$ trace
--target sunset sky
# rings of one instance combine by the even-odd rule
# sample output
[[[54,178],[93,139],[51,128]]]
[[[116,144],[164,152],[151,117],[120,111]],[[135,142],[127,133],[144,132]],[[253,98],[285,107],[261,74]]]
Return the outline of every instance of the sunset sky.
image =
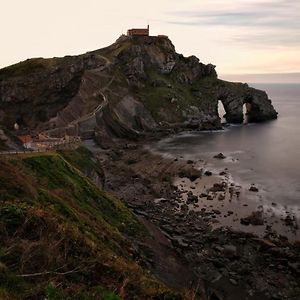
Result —
[[[128,28],[135,27],[145,27],[150,22],[151,35],[164,34],[169,36],[175,45],[178,52],[187,56],[193,54],[199,57],[202,62],[215,64],[219,74],[239,74],[300,72],[300,0],[171,0],[158,0],[146,1],[138,0],[116,1],[86,0],[0,0],[0,29],[1,43],[0,68],[31,57],[44,57],[63,56],[69,54],[79,54],[106,46],[115,41],[121,33],[125,33]]]

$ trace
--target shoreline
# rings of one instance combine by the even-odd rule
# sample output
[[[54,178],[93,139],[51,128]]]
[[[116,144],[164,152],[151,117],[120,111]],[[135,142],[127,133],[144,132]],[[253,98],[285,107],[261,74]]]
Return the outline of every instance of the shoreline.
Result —
[[[195,159],[191,155],[181,156],[159,150],[153,145],[147,145],[146,149],[155,154],[170,159],[180,160],[184,162],[190,162],[191,167],[201,171],[203,175],[199,179],[192,181],[185,177],[180,176],[174,177],[174,185],[180,190],[182,197],[182,204],[187,201],[189,193],[199,198],[198,201],[190,201],[189,209],[197,211],[204,209],[211,212],[207,215],[213,215],[213,228],[228,227],[233,230],[241,231],[255,234],[261,237],[277,234],[288,238],[290,242],[300,241],[300,207],[293,207],[274,202],[265,201],[266,196],[271,193],[258,186],[254,183],[237,180],[231,172],[230,165],[240,160],[232,156],[222,159],[214,158],[213,152],[210,159],[200,158]],[[251,216],[256,218],[258,222],[253,221],[260,224],[251,224]],[[250,223],[241,221],[241,219],[250,218]],[[210,176],[205,175],[206,171],[212,172]],[[223,185],[223,189],[218,190],[218,185]],[[220,163],[224,161],[230,163],[224,164]],[[217,190],[213,187],[215,183]],[[167,139],[172,139],[172,137],[167,137]],[[212,210],[217,210],[216,214]],[[254,187],[254,191],[250,190]]]
[[[97,156],[103,165],[105,177],[103,189],[120,198],[139,218],[145,220],[152,232],[153,225],[160,234],[153,233],[152,240],[160,240],[162,234],[169,245],[163,247],[163,252],[159,246],[154,251],[151,243],[149,250],[152,254],[148,261],[154,274],[166,282],[170,286],[177,287],[181,279],[181,275],[172,274],[172,279],[167,275],[174,264],[169,262],[177,261],[179,266],[185,266],[185,272],[190,271],[191,283],[182,283],[182,289],[191,289],[191,284],[201,281],[211,289],[221,300],[230,300],[251,299],[255,300],[268,299],[281,299],[300,288],[299,276],[300,264],[300,242],[291,243],[285,238],[272,232],[262,238],[252,233],[232,230],[231,228],[219,226],[214,220],[220,215],[213,203],[225,203],[216,199],[205,201],[211,203],[208,210],[202,210],[200,206],[189,210],[189,206],[194,206],[193,199],[188,206],[182,201],[183,194],[189,192],[186,180],[192,181],[193,186],[197,183],[204,188],[209,188],[224,178],[216,174],[205,176],[203,172],[194,168],[195,162],[188,161],[182,158],[166,157],[149,151],[149,145],[153,144],[154,140],[133,144],[126,144],[120,143],[110,150],[99,150]],[[173,251],[178,254],[170,259],[168,253]],[[196,186],[189,198],[195,199]],[[197,167],[205,166],[205,161],[199,161]],[[202,199],[197,197],[200,205]],[[227,192],[231,186],[226,186]],[[279,280],[280,275],[280,283],[273,284]],[[234,192],[239,191],[236,186]]]

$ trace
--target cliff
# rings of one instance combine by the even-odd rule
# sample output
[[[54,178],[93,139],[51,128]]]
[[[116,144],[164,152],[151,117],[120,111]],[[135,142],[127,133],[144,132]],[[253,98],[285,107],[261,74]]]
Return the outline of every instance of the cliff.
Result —
[[[173,43],[166,37],[133,37],[121,36],[114,44],[108,47],[78,56],[69,56],[61,58],[44,59],[40,58],[28,60],[0,70],[0,123],[11,129],[15,122],[32,130],[45,131],[51,135],[78,134],[82,136],[90,136],[96,133],[103,137],[110,135],[122,137],[136,138],[142,132],[157,130],[168,127],[175,127],[201,129],[215,129],[221,126],[217,108],[219,99],[223,102],[228,122],[240,123],[243,121],[243,103],[252,104],[247,116],[250,122],[258,122],[276,118],[277,114],[265,92],[251,88],[246,84],[226,82],[218,79],[215,66],[202,64],[196,56],[186,57],[176,53]]]

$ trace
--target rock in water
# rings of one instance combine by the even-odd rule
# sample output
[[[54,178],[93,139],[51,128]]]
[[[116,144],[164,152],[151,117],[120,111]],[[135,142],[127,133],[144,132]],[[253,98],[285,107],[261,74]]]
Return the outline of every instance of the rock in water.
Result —
[[[222,153],[220,153],[216,155],[215,154],[214,158],[220,159],[224,159],[227,157]]]
[[[259,190],[258,188],[253,185],[249,188],[249,191],[256,192],[260,191]]]
[[[208,176],[212,176],[212,172],[208,170],[206,171],[205,171],[204,175]]]

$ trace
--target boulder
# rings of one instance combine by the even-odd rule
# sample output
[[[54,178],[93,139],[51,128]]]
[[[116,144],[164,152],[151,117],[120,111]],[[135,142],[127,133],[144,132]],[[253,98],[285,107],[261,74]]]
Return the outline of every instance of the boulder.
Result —
[[[225,195],[224,194],[220,194],[218,197],[218,200],[223,201],[225,199]]]
[[[211,192],[224,192],[225,190],[226,185],[223,183],[215,183],[210,189]]]
[[[253,192],[257,192],[260,190],[258,188],[253,185],[249,188],[249,191]]]
[[[188,195],[187,202],[187,204],[197,203],[198,201],[198,197],[192,194],[193,195]]]
[[[222,153],[220,153],[216,155],[215,154],[214,158],[220,159],[224,159],[227,157]]]
[[[257,212],[252,212],[252,214],[247,217],[243,218],[240,219],[240,223],[243,225],[250,225],[250,224],[255,226],[262,225],[264,224],[263,213],[259,211],[255,211]]]

